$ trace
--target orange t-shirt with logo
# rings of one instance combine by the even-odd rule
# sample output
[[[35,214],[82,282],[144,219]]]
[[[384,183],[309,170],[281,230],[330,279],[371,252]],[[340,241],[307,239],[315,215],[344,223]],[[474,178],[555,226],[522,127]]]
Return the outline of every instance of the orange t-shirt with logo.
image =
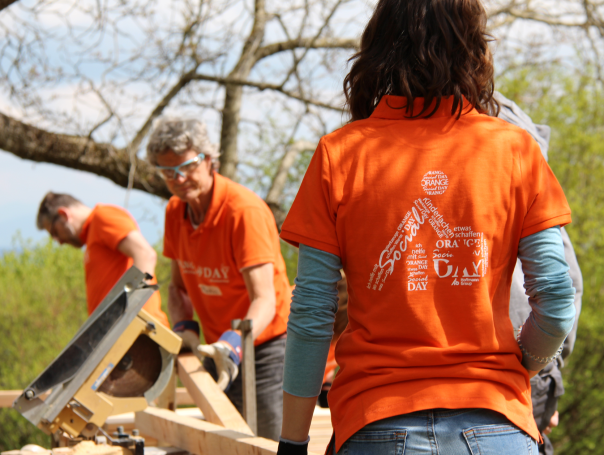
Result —
[[[435,408],[487,408],[501,413],[535,439],[540,437],[532,413],[529,377],[524,369],[508,311],[510,288],[520,238],[571,221],[570,210],[562,189],[530,134],[504,121],[467,108],[459,120],[451,116],[452,98],[444,100],[431,119],[406,119],[405,98],[385,96],[368,119],[353,122],[322,138],[306,173],[299,192],[283,226],[280,237],[296,246],[300,243],[340,256],[348,282],[348,325],[336,345],[336,359],[340,369],[329,395],[337,449],[353,434],[371,422],[406,413]],[[416,100],[416,115],[424,101]]]
[[[224,331],[230,330],[232,319],[244,319],[250,305],[250,300],[241,270],[247,267],[267,263],[274,264],[274,285],[276,296],[276,313],[274,319],[255,341],[256,346],[285,333],[291,300],[291,288],[287,277],[284,260],[281,254],[278,233],[273,215],[267,205],[253,192],[215,172],[212,198],[203,223],[194,229],[188,216],[186,203],[174,196],[170,200],[166,209],[164,247],[164,256],[177,261],[188,294],[201,322],[206,343],[216,342]]]
[[[117,248],[120,242],[131,232],[139,229],[137,223],[127,211],[117,206],[99,204],[94,208],[84,224],[80,237],[86,246],[84,261],[88,310],[89,316],[94,311],[120,278],[133,264],[133,259],[120,252]],[[161,308],[161,298],[159,292],[155,292],[145,304],[143,308],[165,325],[169,326],[168,318]]]

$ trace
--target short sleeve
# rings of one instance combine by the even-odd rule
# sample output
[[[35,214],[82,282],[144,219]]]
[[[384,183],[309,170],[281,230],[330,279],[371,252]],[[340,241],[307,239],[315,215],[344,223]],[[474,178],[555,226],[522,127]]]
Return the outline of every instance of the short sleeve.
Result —
[[[95,222],[92,227],[95,231],[95,237],[101,240],[101,242],[111,249],[116,251],[120,242],[132,231],[138,230],[138,226],[130,214],[121,208],[109,206],[102,206],[97,209]]]
[[[526,199],[527,212],[524,219],[521,235],[522,238],[555,226],[563,226],[571,223],[571,211],[564,193],[553,172],[543,157],[537,143],[527,136],[528,153],[521,153],[522,169],[522,182]]]
[[[294,246],[298,247],[300,243],[341,257],[339,244],[336,231],[336,204],[334,197],[331,166],[327,149],[323,140],[321,140],[307,170],[298,193],[282,227],[281,238]]]
[[[163,255],[170,259],[177,260],[177,251],[176,244],[177,246],[178,225],[176,217],[180,216],[177,203],[171,198],[166,208],[163,248]]]
[[[240,209],[233,215],[232,245],[234,258],[238,270],[255,265],[267,263],[274,263],[277,256],[278,240],[278,235],[273,217],[268,209],[264,210],[263,208],[250,206]]]

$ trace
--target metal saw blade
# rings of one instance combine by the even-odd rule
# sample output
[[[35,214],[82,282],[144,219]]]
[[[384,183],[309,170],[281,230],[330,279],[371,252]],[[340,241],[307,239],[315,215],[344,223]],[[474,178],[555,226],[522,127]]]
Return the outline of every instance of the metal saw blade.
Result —
[[[146,391],[150,389],[155,383],[160,375],[162,367],[162,358],[159,345],[145,335],[140,335],[103,383],[98,390],[108,395],[121,398],[126,397],[142,397]]]

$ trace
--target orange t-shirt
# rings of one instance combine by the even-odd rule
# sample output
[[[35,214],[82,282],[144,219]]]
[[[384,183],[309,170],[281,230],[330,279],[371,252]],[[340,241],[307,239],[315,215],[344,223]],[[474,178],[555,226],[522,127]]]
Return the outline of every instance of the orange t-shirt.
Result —
[[[137,223],[127,211],[117,206],[98,204],[93,210],[85,222],[80,237],[86,246],[84,258],[88,311],[89,315],[94,311],[120,278],[133,264],[133,259],[120,252],[117,248],[119,244],[129,233],[138,229]],[[155,292],[143,307],[164,325],[169,326],[168,318],[161,308],[161,298],[159,292]]]
[[[274,285],[276,296],[276,313],[274,319],[255,341],[256,346],[285,333],[291,300],[291,288],[288,281],[284,261],[280,251],[279,237],[274,218],[268,206],[253,192],[215,172],[212,199],[202,224],[194,229],[188,216],[186,203],[175,196],[170,199],[166,210],[164,248],[163,255],[178,262],[187,292],[202,324],[204,336],[207,343],[216,342],[223,333],[231,328],[231,320],[244,318],[250,306],[250,300],[241,270],[250,266],[268,263],[274,264]]]
[[[542,230],[571,222],[570,210],[562,189],[530,134],[504,121],[466,108],[458,121],[451,114],[452,98],[444,100],[432,118],[407,120],[404,97],[385,96],[368,119],[354,122],[322,138],[309,166],[300,189],[282,229],[281,238],[295,245],[300,243],[340,256],[348,282],[348,326],[336,344],[336,358],[340,369],[329,395],[337,449],[353,434],[371,422],[406,413],[435,408],[487,408],[501,413],[535,439],[540,438],[532,413],[529,378],[523,366],[508,311],[510,288],[520,238]],[[415,113],[420,112],[423,101],[417,99]]]

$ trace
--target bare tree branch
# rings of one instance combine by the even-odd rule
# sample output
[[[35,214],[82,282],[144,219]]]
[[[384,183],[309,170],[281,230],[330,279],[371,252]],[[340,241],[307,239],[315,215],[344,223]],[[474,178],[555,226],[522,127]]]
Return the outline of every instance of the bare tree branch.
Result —
[[[113,145],[104,143],[97,143],[87,137],[51,133],[24,123],[0,113],[0,148],[21,158],[37,162],[45,162],[85,171],[107,178],[124,188],[128,188],[128,176],[130,164],[130,157],[125,149],[117,149]],[[136,173],[133,179],[132,187],[165,198],[171,196],[163,181],[156,173],[154,169],[148,162],[136,159]]]
[[[321,39],[307,38],[302,38],[269,44],[260,48],[256,52],[256,59],[260,60],[278,53],[292,50],[298,48],[327,49],[339,49],[337,48],[356,50],[359,46],[359,41],[354,39],[334,38],[325,38]]]
[[[230,78],[231,77],[226,78],[200,74],[195,74],[192,79],[216,82],[223,85],[231,85],[246,86],[256,88],[262,91],[267,90],[277,91],[291,98],[295,99],[304,103],[340,112],[344,112],[342,108],[315,100],[309,99],[282,88],[281,85],[257,82],[246,80]]]
[[[279,167],[273,179],[272,183],[265,200],[269,204],[279,205],[286,182],[288,174],[298,155],[303,152],[309,150],[315,150],[317,143],[308,141],[297,141],[289,146],[282,158],[279,164]]]
[[[522,10],[511,7],[507,7],[491,12],[490,17],[491,18],[502,15],[518,19],[530,20],[542,23],[551,26],[557,26],[575,28],[582,28],[592,26],[602,27],[604,24],[600,21],[590,20],[587,17],[585,21],[579,22],[559,19],[559,17],[545,15],[529,10]]]
[[[198,66],[181,76],[179,80],[162,99],[153,110],[143,125],[129,145],[132,150],[138,150],[144,138],[149,131],[152,125],[154,119],[161,115],[164,110],[169,104],[172,99],[192,80]]]
[[[18,0],[0,0],[0,11],[6,8],[17,1]]]

